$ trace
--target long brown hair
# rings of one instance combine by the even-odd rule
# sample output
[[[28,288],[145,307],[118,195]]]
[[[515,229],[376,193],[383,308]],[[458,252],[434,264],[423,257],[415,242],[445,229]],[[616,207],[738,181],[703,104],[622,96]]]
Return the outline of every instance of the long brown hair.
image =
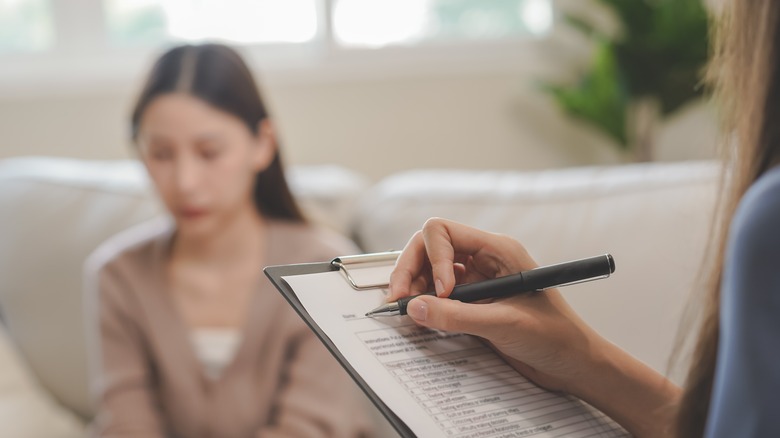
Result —
[[[168,93],[186,93],[198,98],[214,107],[227,112],[241,119],[254,135],[258,135],[261,121],[269,116],[251,72],[239,54],[229,47],[218,44],[181,45],[169,50],[160,57],[154,65],[132,113],[131,124],[133,141],[137,139],[139,125],[144,111],[155,98]],[[280,153],[277,147],[274,158],[268,167],[257,174],[253,194],[254,203],[261,214],[268,217],[303,222],[304,217],[290,190],[285,177]]]
[[[720,289],[726,238],[732,217],[742,196],[761,175],[778,162],[780,155],[780,51],[780,3],[776,0],[728,0],[717,20],[713,58],[708,72],[709,80],[715,84],[716,101],[722,112],[723,151],[725,160],[719,205],[719,218],[715,224],[711,246],[716,257],[709,261],[709,274],[698,337],[678,413],[677,437],[699,437],[703,435],[708,414],[718,352]]]

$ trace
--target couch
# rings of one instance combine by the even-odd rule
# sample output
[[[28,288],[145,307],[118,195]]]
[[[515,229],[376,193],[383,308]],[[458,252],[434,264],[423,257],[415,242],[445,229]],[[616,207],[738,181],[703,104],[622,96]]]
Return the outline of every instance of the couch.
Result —
[[[718,165],[712,161],[621,165],[528,172],[448,170],[416,170],[392,175],[374,183],[359,173],[336,166],[302,166],[290,168],[290,183],[309,218],[352,237],[366,253],[400,248],[429,216],[442,216],[519,238],[540,263],[552,263],[609,252],[615,257],[617,270],[611,279],[564,288],[567,299],[601,334],[665,374],[681,314],[695,285],[705,250],[717,191]],[[136,223],[163,214],[141,166],[135,161],[91,161],[57,158],[29,157],[0,160],[0,429],[0,437],[80,437],[93,411],[88,397],[81,275],[84,259],[105,238]],[[670,376],[679,382],[681,373],[674,370]]]

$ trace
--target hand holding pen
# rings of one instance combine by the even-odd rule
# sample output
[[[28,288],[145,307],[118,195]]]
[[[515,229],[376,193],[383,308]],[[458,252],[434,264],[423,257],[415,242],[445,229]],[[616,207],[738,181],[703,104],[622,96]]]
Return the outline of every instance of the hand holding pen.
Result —
[[[400,255],[390,279],[389,302],[435,289],[437,296],[422,295],[409,301],[407,312],[418,324],[437,329],[470,334],[484,338],[524,375],[545,388],[576,393],[578,380],[587,370],[587,364],[593,362],[592,351],[608,351],[611,344],[596,333],[578,316],[556,289],[548,289],[544,293],[520,294],[488,303],[473,304],[451,299],[440,299],[452,293],[456,283],[473,283],[534,269],[539,267],[519,242],[507,236],[486,232],[444,219],[431,219],[413,236]]]
[[[454,287],[447,298],[468,303],[488,299],[502,298],[524,293],[539,292],[550,288],[564,286],[609,277],[615,270],[614,258],[608,254],[547,266],[539,267],[526,271],[473,283],[460,284]],[[411,295],[383,305],[366,313],[368,317],[406,315],[409,302],[419,296]],[[436,292],[427,292],[422,294],[436,296]]]

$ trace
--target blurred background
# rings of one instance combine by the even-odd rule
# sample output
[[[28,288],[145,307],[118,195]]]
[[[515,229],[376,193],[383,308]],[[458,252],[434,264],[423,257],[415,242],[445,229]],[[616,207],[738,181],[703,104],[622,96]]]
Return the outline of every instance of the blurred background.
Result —
[[[127,158],[134,154],[128,140],[128,111],[152,60],[168,46],[184,42],[219,41],[236,45],[252,65],[281,132],[288,164],[339,164],[360,171],[373,180],[408,168],[535,169],[634,161],[636,154],[626,153],[619,134],[598,123],[598,118],[616,120],[601,108],[598,117],[574,117],[563,96],[551,90],[549,84],[580,84],[589,77],[602,40],[642,26],[621,15],[619,4],[646,2],[582,0],[0,0],[0,158],[24,155],[43,155],[95,159]],[[653,161],[698,160],[715,156],[715,112],[696,95],[652,118]],[[701,35],[683,27],[670,46],[682,46]]]
[[[664,373],[680,316],[704,254],[717,185],[717,112],[701,79],[708,52],[708,11],[721,0],[0,0],[0,415],[0,437],[80,437],[93,412],[87,390],[88,374],[84,321],[91,317],[82,299],[84,259],[106,238],[163,212],[137,162],[130,140],[129,113],[152,62],[171,45],[216,41],[236,46],[253,69],[281,136],[291,184],[308,217],[355,239],[367,253],[401,247],[429,216],[442,216],[519,238],[542,264],[610,252],[620,261],[619,274],[608,282],[584,285],[566,298],[604,336]],[[613,166],[640,161],[656,162],[649,165]],[[13,158],[25,156],[65,157],[70,159]],[[434,171],[398,173],[421,168]]]

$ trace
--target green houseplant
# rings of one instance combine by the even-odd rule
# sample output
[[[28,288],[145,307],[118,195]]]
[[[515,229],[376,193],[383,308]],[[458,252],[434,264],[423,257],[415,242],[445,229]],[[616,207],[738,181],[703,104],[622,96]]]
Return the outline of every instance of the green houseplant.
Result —
[[[614,13],[620,29],[613,36],[602,32],[582,17],[567,15],[565,21],[593,41],[595,47],[589,67],[580,75],[574,84],[545,84],[543,87],[566,113],[590,124],[610,137],[622,151],[640,162],[652,160],[654,137],[654,127],[659,120],[673,113],[685,104],[700,97],[704,92],[701,82],[701,75],[708,56],[708,13],[701,0],[595,0]]]

